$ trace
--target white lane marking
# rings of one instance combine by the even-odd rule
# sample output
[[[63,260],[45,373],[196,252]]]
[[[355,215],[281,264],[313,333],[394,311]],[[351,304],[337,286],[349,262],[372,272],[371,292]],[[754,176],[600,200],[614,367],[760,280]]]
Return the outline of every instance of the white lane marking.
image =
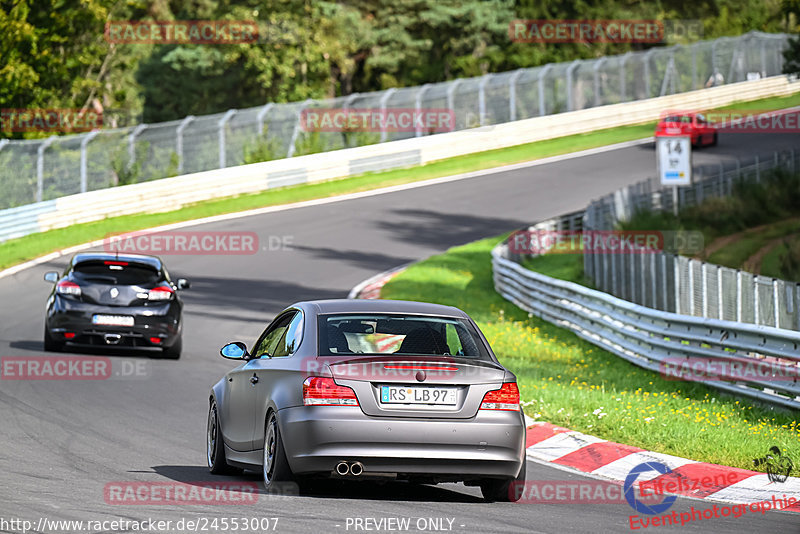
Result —
[[[737,503],[751,503],[761,501],[771,501],[773,495],[778,499],[785,499],[792,497],[800,501],[800,478],[790,476],[784,483],[770,482],[767,474],[758,474],[737,482],[711,494],[708,498],[724,502]]]
[[[624,481],[633,468],[642,463],[647,462],[658,462],[666,465],[673,470],[685,465],[696,463],[696,461],[670,455],[648,451],[632,453],[596,469],[592,473],[608,478]],[[662,475],[654,470],[639,474],[638,481],[647,481]]]
[[[548,157],[531,161],[497,167],[400,185],[318,199],[213,216],[170,224],[146,229],[134,230],[138,232],[150,232],[171,230],[193,226],[294,209],[321,205],[363,198],[456,181],[563,161],[641,145],[655,141],[653,137],[640,139],[571,153]],[[0,272],[0,279],[12,275],[21,271],[78,251],[102,245],[103,239],[67,248],[11,267]]]
[[[527,454],[545,460],[551,461],[562,457],[589,445],[608,441],[593,436],[573,431],[557,434],[527,448]]]

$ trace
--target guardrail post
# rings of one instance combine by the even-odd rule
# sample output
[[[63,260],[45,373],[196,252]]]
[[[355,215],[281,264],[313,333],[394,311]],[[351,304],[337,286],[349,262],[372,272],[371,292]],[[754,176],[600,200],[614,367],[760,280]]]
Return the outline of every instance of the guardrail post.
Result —
[[[777,279],[773,279],[772,285],[773,287],[773,306],[774,324],[775,328],[780,328],[780,306],[779,283]]]
[[[226,142],[225,135],[225,125],[238,110],[234,109],[229,109],[225,114],[218,122],[219,153],[219,168],[226,168],[226,153],[225,146]]]
[[[489,73],[489,74],[484,75],[479,83],[479,126],[485,126],[486,107],[485,86],[489,82],[493,75],[494,74]]]
[[[301,113],[314,101],[311,99],[306,99],[298,108],[296,113],[297,121],[295,124],[292,135],[290,139],[289,145],[287,153],[287,158],[293,157],[296,150],[295,146],[299,132],[301,120]]]
[[[668,84],[672,81],[677,77],[675,70],[675,66],[674,53],[670,57],[666,66],[659,96],[665,96],[666,94]],[[673,81],[673,94],[675,91],[675,85]]]
[[[722,285],[723,281],[722,272],[722,267],[718,265],[717,270],[717,287],[718,309],[718,319],[723,320],[724,311],[723,302],[723,289]]]
[[[128,137],[128,151],[129,159],[127,167],[129,171],[135,163],[136,158],[135,147],[135,143],[136,137],[142,133],[148,126],[147,124],[138,124],[132,131]]]
[[[675,313],[682,314],[681,310],[680,291],[681,287],[680,266],[680,258],[677,254],[673,254],[674,287]]]
[[[455,91],[459,84],[461,83],[462,79],[455,79],[450,85],[447,90],[447,100],[448,106],[455,114],[455,108],[454,101]]]
[[[695,288],[694,271],[693,266],[694,260],[688,260],[688,283],[689,289],[688,293],[689,297],[689,314],[695,316],[695,307],[694,300]]]
[[[425,93],[431,85],[429,84],[424,84],[417,92],[415,99],[415,112],[417,116],[415,119],[415,136],[420,138],[423,134],[423,131],[416,119],[420,116],[421,112],[422,99]]]
[[[594,100],[594,104],[596,107],[601,105],[600,98],[599,68],[604,64],[607,58],[605,56],[596,60],[593,69],[593,80],[595,97]]]
[[[37,173],[37,183],[36,202],[41,202],[43,199],[43,164],[44,152],[55,140],[58,136],[51,136],[41,142],[37,149],[37,161],[36,165]]]
[[[662,252],[660,255],[661,259],[662,270],[662,291],[663,295],[662,306],[663,311],[669,311],[668,306],[668,292],[667,269],[667,259],[666,254]]]
[[[692,63],[691,78],[691,90],[694,90],[698,88],[697,79],[697,47],[702,43],[695,43],[690,46],[691,50]]]
[[[87,178],[87,146],[89,142],[97,136],[100,132],[96,130],[84,136],[80,144],[80,192],[84,194],[87,190],[88,179]]]
[[[742,322],[743,312],[743,276],[741,270],[736,270],[736,277],[737,288],[736,297],[736,322]]]
[[[652,48],[643,54],[644,71],[645,93],[645,99],[652,97],[651,92],[650,67],[650,59],[653,54],[657,49],[656,48]]]
[[[548,63],[542,69],[539,74],[537,82],[538,87],[539,107],[539,116],[546,116],[545,86],[546,77],[549,72],[552,68],[552,64]]]
[[[708,288],[708,267],[706,263],[702,261],[701,266],[701,273],[702,281],[701,285],[702,295],[702,309],[703,317],[708,319],[709,315]]]
[[[753,279],[754,287],[753,291],[754,293],[754,324],[759,325],[760,323],[759,293],[759,283],[757,275],[753,275]]]
[[[574,94],[573,79],[573,75],[574,71],[580,64],[582,60],[574,60],[566,70],[567,94],[567,111],[574,111],[575,108],[573,100]]]
[[[275,103],[269,103],[263,107],[258,113],[256,118],[257,122],[257,135],[262,135],[264,126],[265,118],[269,111],[274,107]]]
[[[626,84],[627,80],[627,75],[626,66],[628,59],[632,56],[632,52],[626,52],[622,57],[620,61],[620,101],[622,102],[626,101],[627,88]]]
[[[630,280],[630,300],[633,302],[637,302],[636,297],[636,276],[635,261],[636,255],[632,250],[629,255],[630,257],[630,270],[629,274]]]
[[[379,101],[379,105],[381,116],[382,121],[385,119],[387,102],[391,95],[398,89],[394,88],[388,88],[381,97]],[[382,128],[380,135],[380,143],[387,141],[388,132],[387,128]]]
[[[526,70],[521,68],[516,70],[509,79],[509,120],[513,122],[516,120],[516,83],[518,79]]]
[[[650,252],[651,261],[650,263],[651,285],[651,301],[652,307],[657,309],[657,289],[656,274],[657,270],[656,263],[656,256],[655,252]]]
[[[183,174],[184,168],[183,134],[185,129],[196,117],[189,115],[181,121],[176,130],[176,150],[178,158],[178,174]]]

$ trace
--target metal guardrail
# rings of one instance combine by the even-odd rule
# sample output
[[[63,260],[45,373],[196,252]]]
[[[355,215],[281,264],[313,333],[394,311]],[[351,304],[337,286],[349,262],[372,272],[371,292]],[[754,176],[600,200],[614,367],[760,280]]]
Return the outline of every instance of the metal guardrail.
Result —
[[[286,157],[423,136],[425,131],[364,133],[355,135],[301,132],[300,115],[305,108],[389,109],[394,108],[446,108],[454,111],[456,130],[485,126],[692,91],[703,88],[716,72],[726,84],[745,81],[755,76],[763,78],[781,74],[787,35],[752,32],[738,37],[730,37],[589,60],[579,60],[447,82],[296,103],[272,104],[155,124],[141,124],[127,128],[108,128],[82,135],[53,136],[48,139],[0,142],[0,209],[48,200],[127,183],[135,183],[240,165],[250,162]]]
[[[750,323],[800,331],[800,284],[755,274],[673,254],[661,252],[623,255],[598,253],[584,255],[584,272],[597,288],[626,300],[660,310],[702,317]],[[768,171],[780,168],[793,172],[800,170],[800,150],[788,150],[780,152],[738,158],[727,165],[694,167],[694,174],[700,176],[691,186],[679,188],[678,209],[696,205],[705,199],[730,195],[737,181],[759,182]],[[611,230],[638,210],[671,212],[675,208],[672,189],[662,189],[658,181],[652,178],[619,190],[591,203],[586,209],[585,228],[592,230]]]
[[[507,243],[502,243],[491,251],[495,289],[505,298],[525,310],[543,319],[572,331],[582,338],[639,366],[658,372],[664,369],[665,363],[681,358],[688,362],[713,359],[728,362],[749,363],[769,361],[773,368],[784,368],[797,374],[800,363],[800,333],[776,328],[694,317],[651,309],[575,283],[555,279],[527,269],[509,259]],[[800,383],[796,380],[743,377],[737,381],[703,380],[708,386],[800,410]]]

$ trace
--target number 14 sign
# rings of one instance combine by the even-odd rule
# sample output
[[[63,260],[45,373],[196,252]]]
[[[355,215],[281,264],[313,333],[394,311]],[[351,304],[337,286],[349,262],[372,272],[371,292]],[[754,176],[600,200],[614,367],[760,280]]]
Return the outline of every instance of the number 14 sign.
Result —
[[[691,185],[692,179],[691,137],[676,136],[674,137],[656,137],[656,143],[657,163],[660,180],[662,185],[667,186],[680,186]]]

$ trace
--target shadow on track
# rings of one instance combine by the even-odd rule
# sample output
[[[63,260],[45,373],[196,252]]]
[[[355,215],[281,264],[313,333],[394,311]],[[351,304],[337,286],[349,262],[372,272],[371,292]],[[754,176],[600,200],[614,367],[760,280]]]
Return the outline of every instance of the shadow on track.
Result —
[[[391,501],[426,502],[479,503],[485,502],[479,497],[451,490],[442,486],[424,485],[400,481],[390,481],[382,482],[369,480],[357,481],[350,481],[327,479],[319,479],[303,480],[299,485],[290,483],[282,494],[271,494],[264,489],[260,473],[246,471],[240,476],[218,476],[210,474],[205,466],[195,465],[162,465],[153,466],[153,470],[160,475],[174,481],[192,485],[202,485],[212,482],[222,484],[248,482],[257,484],[259,495],[264,495],[268,498],[283,499],[288,497],[330,499],[345,499]]]

